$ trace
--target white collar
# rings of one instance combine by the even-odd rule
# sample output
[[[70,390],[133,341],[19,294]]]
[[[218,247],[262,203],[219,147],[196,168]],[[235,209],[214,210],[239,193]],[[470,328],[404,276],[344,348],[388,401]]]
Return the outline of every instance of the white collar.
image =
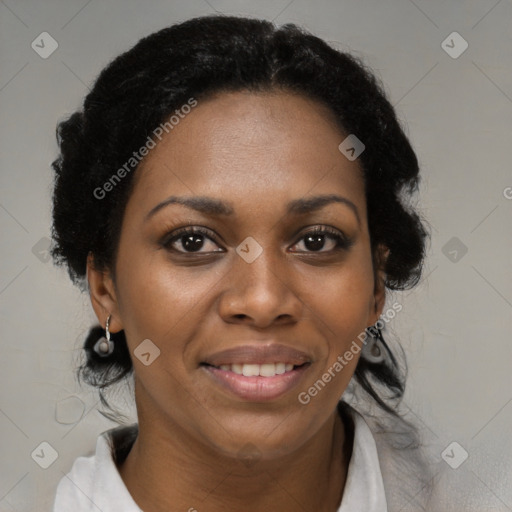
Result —
[[[352,409],[351,414],[354,424],[354,434],[353,449],[349,465],[342,501],[337,512],[353,512],[357,511],[374,512],[388,512],[382,477],[376,444],[372,433],[362,415]]]
[[[110,449],[109,439],[114,428],[100,434],[97,440],[95,454],[87,457],[81,456],[75,460],[71,469],[60,481],[57,488],[53,512],[68,512],[72,510],[103,512],[142,512],[133,499],[119,474]],[[343,497],[338,512],[387,512],[386,500],[376,445],[371,431],[363,417],[352,409],[351,413],[354,423],[354,439],[351,459],[349,465]]]
[[[90,512],[142,512],[133,499],[120,476],[112,455],[109,440],[113,428],[100,434],[97,440],[95,454],[87,457],[81,456],[75,460],[71,469],[60,481],[57,488],[53,512],[67,512],[71,511]]]

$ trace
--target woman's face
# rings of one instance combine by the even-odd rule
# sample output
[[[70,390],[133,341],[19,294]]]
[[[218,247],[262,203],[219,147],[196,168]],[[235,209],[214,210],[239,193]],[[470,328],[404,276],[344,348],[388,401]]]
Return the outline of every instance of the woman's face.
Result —
[[[104,296],[92,285],[93,303],[101,323],[112,312],[111,331],[125,330],[134,365],[139,422],[185,433],[191,439],[226,455],[236,456],[248,446],[255,446],[261,457],[270,458],[295,451],[326,423],[352,376],[360,354],[353,343],[366,328],[376,322],[383,308],[384,290],[380,280],[374,281],[363,179],[357,161],[349,161],[337,148],[346,136],[337,129],[324,106],[303,97],[282,92],[270,93],[224,93],[199,104],[154,147],[136,171],[135,186],[126,207],[118,250],[115,288],[106,274]],[[353,355],[351,361],[343,355],[349,350]],[[315,392],[307,392],[318,380]]]

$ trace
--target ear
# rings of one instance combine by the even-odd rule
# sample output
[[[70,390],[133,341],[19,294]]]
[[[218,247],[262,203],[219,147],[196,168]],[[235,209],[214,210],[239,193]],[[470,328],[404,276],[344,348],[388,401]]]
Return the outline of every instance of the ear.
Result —
[[[114,283],[112,278],[110,272],[96,268],[92,252],[89,252],[87,259],[87,279],[89,287],[89,292],[92,306],[101,326],[105,327],[108,316],[112,314],[109,327],[109,332],[117,332],[123,329],[119,311],[117,298]]]
[[[386,276],[385,268],[387,259],[389,255],[390,251],[385,245],[379,244],[376,250],[374,272],[374,291],[373,296],[374,302],[374,306],[370,316],[372,323],[372,325],[376,323],[383,311],[386,298],[386,290],[385,286]]]

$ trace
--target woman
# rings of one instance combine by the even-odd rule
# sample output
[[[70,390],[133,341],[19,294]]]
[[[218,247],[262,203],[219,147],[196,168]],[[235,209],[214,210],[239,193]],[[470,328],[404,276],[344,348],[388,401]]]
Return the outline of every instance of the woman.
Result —
[[[53,255],[57,263],[66,265],[75,284],[86,283],[100,327],[92,328],[84,346],[88,358],[81,370],[82,377],[102,389],[133,374],[138,423],[110,430],[99,436],[94,456],[78,458],[57,489],[54,510],[137,510],[356,511],[397,510],[424,499],[424,474],[413,444],[399,447],[370,426],[372,417],[409,440],[397,407],[404,390],[403,369],[381,333],[387,322],[402,308],[398,302],[385,309],[386,291],[410,288],[420,279],[427,235],[423,222],[405,202],[418,187],[418,161],[376,79],[360,62],[291,24],[277,28],[267,21],[217,16],[192,19],[150,35],[105,67],[85,100],[83,108],[57,127],[61,155],[54,163]],[[374,402],[382,415],[363,404]]]

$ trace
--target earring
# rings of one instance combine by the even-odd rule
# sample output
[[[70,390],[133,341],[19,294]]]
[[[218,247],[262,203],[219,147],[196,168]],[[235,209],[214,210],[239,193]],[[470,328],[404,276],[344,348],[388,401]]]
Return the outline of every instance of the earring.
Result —
[[[386,354],[384,345],[384,341],[382,336],[381,329],[375,326],[370,327],[366,330],[371,332],[369,336],[367,331],[367,336],[362,348],[361,356],[369,362],[372,363],[376,363],[381,364],[386,358]]]
[[[112,315],[109,315],[106,321],[105,331],[106,337],[102,337],[98,339],[93,348],[96,353],[102,357],[106,357],[112,354],[114,350],[114,344],[110,337],[110,333],[109,328],[110,320]]]

